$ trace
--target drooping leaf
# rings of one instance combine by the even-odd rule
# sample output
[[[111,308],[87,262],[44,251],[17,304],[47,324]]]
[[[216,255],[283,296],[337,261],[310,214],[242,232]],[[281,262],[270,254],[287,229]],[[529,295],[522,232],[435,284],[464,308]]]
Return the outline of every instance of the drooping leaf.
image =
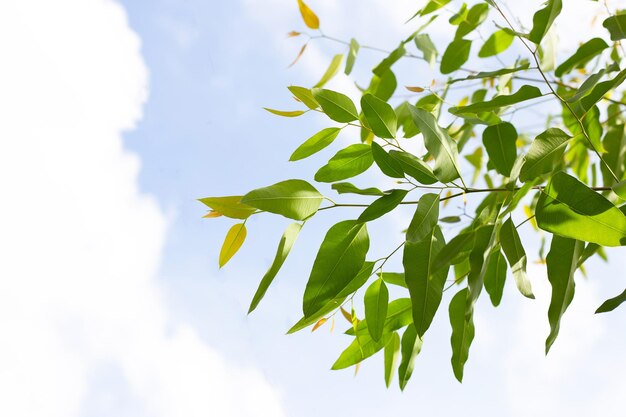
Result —
[[[420,183],[428,185],[436,183],[438,180],[429,165],[413,155],[407,152],[391,150],[388,154],[398,162],[406,174],[412,177]]]
[[[506,278],[507,268],[507,264],[505,259],[500,250],[497,250],[491,254],[484,279],[484,286],[489,296],[493,306],[496,307],[499,305],[502,298],[504,286]]]
[[[369,334],[374,341],[379,341],[382,336],[387,314],[389,298],[389,293],[387,287],[382,279],[378,279],[371,284],[367,289],[364,296],[365,317],[367,321]]]
[[[380,77],[385,73],[390,70],[390,69],[398,60],[402,58],[405,54],[404,42],[403,42],[395,49],[375,67],[373,68],[372,72],[376,75]]]
[[[515,37],[508,32],[504,30],[500,29],[493,33],[487,40],[484,44],[479,51],[478,56],[482,58],[490,57],[498,54],[503,52],[510,47]]]
[[[383,333],[386,334],[399,329],[407,325],[412,322],[411,313],[411,300],[408,298],[402,298],[391,301],[388,306],[387,317],[385,321]],[[367,320],[366,319],[360,321],[357,326],[357,331],[355,331],[353,327],[344,333],[351,335],[359,334],[360,335],[369,335]]]
[[[409,106],[410,113],[414,122],[420,129],[424,137],[424,142],[427,149],[435,158],[435,164],[434,173],[439,181],[446,183],[460,177],[460,171],[458,161],[458,152],[456,143],[450,137],[447,131],[438,125],[434,116],[429,112],[414,106]]]
[[[580,99],[576,104],[577,106],[576,111],[580,117],[586,113],[591,109],[608,93],[616,88],[626,80],[626,69],[621,71],[612,79],[598,83],[592,88],[590,92]]]
[[[225,196],[223,197],[208,197],[199,199],[199,201],[206,205],[216,212],[227,217],[244,220],[252,215],[256,210],[255,208],[241,203],[242,196]]]
[[[483,133],[483,143],[489,156],[489,160],[497,172],[507,177],[509,177],[517,156],[517,150],[516,143],[518,135],[514,126],[506,121],[498,124],[486,127]]]
[[[364,263],[366,254],[369,248],[369,237],[367,232],[366,223],[357,223],[351,219],[336,224],[329,229],[319,249],[304,293],[303,310],[305,316],[313,314],[338,295],[360,271]]]
[[[500,231],[500,243],[509,264],[518,289],[522,295],[532,299],[534,298],[529,280],[526,273],[527,257],[516,228],[510,216],[503,224]]]
[[[408,382],[413,372],[415,359],[420,352],[422,347],[422,340],[418,335],[414,325],[408,325],[402,337],[401,344],[401,352],[402,356],[398,371],[400,389],[403,390]]]
[[[350,178],[365,172],[373,163],[373,158],[370,145],[364,144],[353,144],[341,150],[330,159],[327,164],[319,169],[316,173],[314,179],[319,182],[331,182],[338,181]]]
[[[384,101],[371,94],[364,94],[361,99],[361,107],[367,121],[374,134],[381,138],[394,138],[396,134],[397,124],[397,120],[396,115],[392,107]]]
[[[331,369],[336,370],[344,369],[357,364],[361,362],[365,359],[373,355],[385,347],[392,337],[391,332],[383,335],[379,341],[375,341],[368,335],[359,336],[342,352],[340,356],[333,365]]]
[[[336,54],[332,59],[327,69],[321,78],[312,88],[321,88],[336,75],[340,67],[343,60],[343,54]]]
[[[489,10],[488,4],[484,3],[477,3],[470,8],[467,14],[467,17],[460,22],[457,28],[455,35],[455,40],[460,39],[474,30],[485,20],[488,14]]]
[[[546,355],[558,335],[561,319],[572,300],[574,296],[575,288],[574,275],[581,252],[583,248],[583,242],[553,234],[552,240],[549,252],[546,259],[548,279],[551,285],[552,292],[548,315],[551,329],[548,337],[546,340]]]
[[[374,161],[383,173],[388,176],[394,178],[404,178],[404,173],[402,167],[398,161],[391,156],[376,142],[372,142],[371,149]]]
[[[469,255],[470,269],[467,279],[468,287],[468,291],[466,309],[466,315],[473,314],[474,306],[482,291],[484,284],[484,278],[486,274],[491,250],[495,244],[495,240],[497,232],[497,227],[493,224],[486,224],[476,229],[476,235],[473,247]]]
[[[613,192],[621,199],[626,201],[626,180],[622,181],[618,182],[620,183],[615,184],[611,187]]]
[[[440,72],[443,74],[449,74],[461,68],[468,60],[471,48],[472,41],[464,39],[457,39],[450,43],[443,54],[440,66]]]
[[[257,189],[247,193],[240,202],[258,209],[277,214],[296,220],[304,220],[316,213],[321,204],[323,197],[314,187],[304,180],[293,179],[280,182],[270,186]]]
[[[356,39],[352,38],[349,45],[349,52],[346,60],[345,71],[344,71],[346,75],[349,75],[352,71],[356,58],[360,48],[360,46]]]
[[[273,114],[285,117],[297,117],[302,115],[307,112],[302,110],[289,111],[285,111],[268,108],[263,107],[265,110]]]
[[[544,8],[541,9],[536,12],[533,17],[533,26],[528,36],[529,40],[538,45],[549,30],[554,21],[561,11],[562,7],[562,0],[548,0]]]
[[[469,349],[474,337],[473,315],[466,316],[466,305],[468,294],[468,289],[466,288],[457,293],[452,299],[449,306],[449,315],[452,332],[451,338],[452,354],[451,362],[454,374],[458,381],[462,382],[465,364],[469,356]]]
[[[423,57],[425,61],[429,63],[431,67],[434,67],[438,54],[436,47],[428,34],[419,34],[414,37],[414,42],[417,48],[423,53]]]
[[[500,95],[488,101],[474,103],[466,106],[456,107],[450,107],[449,112],[455,115],[465,114],[469,113],[474,114],[498,110],[503,107],[509,106],[515,104],[542,96],[541,92],[538,87],[527,85],[523,85],[518,91],[510,95]]]
[[[301,223],[292,223],[286,229],[279,243],[275,257],[270,267],[262,279],[249,307],[248,314],[249,314],[256,308],[279,271],[291,250],[302,227]]]
[[[607,300],[595,311],[596,314],[601,313],[609,312],[613,310],[626,301],[626,288],[622,293],[617,296]]]
[[[613,71],[618,71],[620,67],[615,64],[598,71],[588,76],[583,83],[579,86],[574,95],[567,97],[566,100],[569,103],[574,103],[578,101],[583,97],[590,93],[592,90],[603,77],[605,75]]]
[[[362,212],[357,221],[362,222],[366,222],[374,220],[390,212],[400,204],[408,192],[407,190],[395,189],[384,195],[373,202]]]
[[[622,14],[613,15],[609,17],[603,21],[603,26],[609,31],[610,35],[612,41],[618,41],[622,39],[626,39],[626,14]]]
[[[331,187],[338,192],[336,193],[342,194],[346,193],[362,195],[379,196],[383,196],[385,193],[377,188],[371,187],[372,188],[361,189],[357,187],[350,183],[344,182],[339,183],[334,183]]]
[[[465,231],[452,238],[441,250],[434,260],[432,267],[433,273],[436,273],[442,269],[449,266],[454,259],[456,257],[460,254],[468,253],[473,245],[475,237],[474,231]]]
[[[319,105],[315,99],[310,89],[304,87],[298,86],[289,86],[288,88],[291,93],[300,101],[304,104],[310,109],[315,109],[319,107]]]
[[[324,89],[318,89],[316,88],[312,90],[313,96],[320,105],[327,116],[333,120],[343,123],[351,122],[358,119],[358,113],[354,104],[349,97],[341,93],[335,91]]]
[[[222,246],[219,256],[219,267],[222,267],[235,255],[242,245],[246,237],[247,231],[244,223],[240,223],[231,227],[228,231]]]
[[[560,129],[556,128],[549,128],[536,137],[525,157],[525,161],[521,168],[519,179],[524,182],[534,179],[544,174],[552,172],[557,164],[561,163],[563,154],[569,142],[572,137],[568,135]]]
[[[304,22],[309,29],[319,29],[319,20],[317,16],[302,0],[298,0],[298,6]]]
[[[435,226],[422,240],[415,242],[406,241],[404,249],[403,260],[405,280],[411,298],[413,322],[419,336],[423,336],[430,326],[442,299],[442,294],[448,272],[445,268],[433,274],[432,267],[433,261],[445,244],[443,235],[439,227]]]
[[[611,125],[609,126],[603,139],[603,145],[606,152],[603,156],[604,160],[615,174],[616,174],[618,178],[622,178],[624,173],[624,163],[626,152],[625,124],[619,124]],[[603,180],[605,186],[610,186],[615,182],[611,174],[605,166],[601,163],[600,167],[604,181]]]
[[[336,138],[341,130],[340,128],[334,127],[329,128],[325,128],[308,139],[303,143],[294,151],[289,160],[294,161],[300,160],[312,155],[330,145]]]
[[[555,76],[560,77],[576,68],[584,68],[585,64],[606,49],[608,46],[604,40],[600,38],[593,38],[580,46],[574,54],[558,66],[555,71]]]
[[[398,366],[400,357],[400,338],[397,332],[393,332],[391,337],[389,341],[385,346],[384,351],[384,372],[386,387],[389,388],[393,377],[393,375]]]
[[[573,177],[563,172],[557,172],[552,178],[541,194],[536,207],[536,218],[538,226],[542,229],[562,236],[606,246],[620,246],[626,244],[626,216],[607,199]]]
[[[415,243],[423,240],[427,238],[437,224],[439,215],[439,207],[440,199],[438,194],[428,193],[421,196],[418,202],[415,213],[407,229],[406,238],[407,242]]]

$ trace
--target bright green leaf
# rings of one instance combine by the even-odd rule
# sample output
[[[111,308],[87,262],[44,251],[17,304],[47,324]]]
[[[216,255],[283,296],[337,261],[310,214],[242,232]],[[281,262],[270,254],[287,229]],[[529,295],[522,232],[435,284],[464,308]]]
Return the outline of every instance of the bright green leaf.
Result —
[[[470,8],[465,19],[459,23],[457,30],[455,34],[455,40],[460,39],[474,30],[485,20],[488,14],[489,10],[489,6],[485,3],[477,3]]]
[[[348,193],[361,195],[380,196],[384,195],[385,193],[377,188],[370,187],[372,188],[361,189],[357,187],[350,183],[344,182],[332,184],[332,189],[336,190],[340,194]]]
[[[285,111],[268,108],[263,107],[265,110],[273,114],[285,117],[297,117],[302,115],[307,112],[302,110],[290,111]]]
[[[443,74],[449,74],[461,68],[468,60],[472,43],[470,40],[462,39],[457,39],[450,43],[443,54],[440,66],[440,72]]]
[[[496,55],[508,49],[514,40],[514,36],[504,30],[498,30],[491,35],[484,44],[479,51],[478,56],[484,58]]]
[[[373,355],[385,347],[392,337],[391,332],[383,335],[379,341],[375,341],[368,335],[359,336],[345,349],[337,360],[333,365],[331,369],[336,370],[344,369],[354,365]]]
[[[258,209],[277,214],[296,220],[304,220],[316,213],[321,204],[323,197],[314,187],[304,180],[299,180],[293,179],[280,182],[270,186],[257,189],[250,192],[243,197],[241,202]]]
[[[520,179],[523,183],[534,179],[544,174],[552,172],[562,161],[562,157],[566,147],[572,137],[568,135],[560,129],[556,128],[549,128],[535,138],[525,158],[525,161],[520,172]]]
[[[352,38],[349,45],[349,52],[346,61],[345,71],[344,71],[346,75],[349,75],[352,71],[356,58],[360,48],[360,46],[356,39]]]
[[[291,161],[295,161],[303,159],[323,149],[332,143],[336,138],[341,130],[340,128],[334,127],[329,128],[325,128],[308,139],[303,143],[294,151],[289,160]]]
[[[419,198],[416,210],[407,230],[406,237],[407,242],[415,243],[423,240],[430,236],[433,229],[437,224],[439,215],[439,206],[440,200],[439,195],[431,193],[426,193]]]
[[[287,87],[291,93],[300,101],[304,104],[310,109],[315,109],[319,107],[319,105],[315,99],[310,89],[304,87],[296,86]]]
[[[371,147],[373,158],[376,164],[384,174],[390,177],[395,178],[404,178],[404,173],[402,167],[398,161],[391,156],[376,142],[372,142]]]
[[[369,125],[375,135],[382,138],[394,138],[396,134],[397,124],[397,120],[396,115],[392,107],[384,101],[371,94],[364,94],[361,99],[361,104],[362,110]]]
[[[240,223],[231,227],[228,231],[222,246],[219,256],[219,267],[222,267],[235,255],[242,245],[246,237],[247,231],[244,223]]]
[[[378,279],[371,284],[367,289],[364,296],[365,317],[367,321],[369,334],[374,341],[379,341],[382,336],[387,314],[389,298],[389,293],[387,287],[382,279]]]
[[[483,143],[488,154],[490,163],[493,165],[497,172],[507,177],[509,177],[517,156],[517,150],[516,143],[518,135],[514,126],[506,121],[498,124],[486,127],[483,133]]]
[[[436,47],[428,34],[419,34],[414,37],[414,42],[417,48],[423,53],[423,57],[425,61],[429,63],[431,67],[434,67],[438,54]]]
[[[325,114],[334,121],[345,123],[354,121],[358,119],[358,113],[356,107],[349,97],[341,93],[335,91],[323,89],[313,89],[312,93],[316,100],[320,105]]]
[[[398,370],[400,390],[403,390],[408,382],[413,372],[415,359],[420,352],[422,347],[422,340],[418,335],[414,325],[409,325],[406,329],[402,337],[401,344],[401,350],[402,358]]]
[[[343,54],[336,54],[332,59],[326,71],[323,75],[321,79],[312,87],[315,88],[319,88],[323,87],[326,83],[336,75],[341,65],[343,58]]]
[[[400,204],[408,192],[407,190],[395,189],[379,198],[373,202],[362,212],[357,221],[362,222],[366,222],[374,220],[390,212]]]
[[[393,332],[390,341],[385,345],[384,352],[384,372],[386,387],[389,388],[393,377],[393,375],[398,366],[400,357],[400,338],[397,332]]]
[[[315,175],[315,180],[319,182],[331,182],[338,181],[353,177],[366,171],[373,163],[373,158],[370,145],[364,144],[353,144],[341,150],[330,159],[327,164],[319,169]]]
[[[516,228],[510,216],[503,224],[500,231],[500,241],[502,249],[508,261],[518,289],[521,294],[529,298],[534,299],[530,282],[528,279],[526,271],[527,261],[527,257]]]
[[[391,150],[388,154],[399,163],[405,173],[418,181],[419,183],[428,185],[436,183],[438,180],[429,165],[413,155],[407,152]]]
[[[242,196],[225,196],[223,197],[208,197],[199,199],[199,201],[206,205],[216,212],[228,217],[238,219],[246,219],[256,211],[255,208],[241,203]]]
[[[470,113],[474,114],[498,110],[503,107],[509,106],[515,104],[542,96],[541,91],[536,86],[524,85],[515,93],[510,95],[500,95],[488,101],[474,103],[466,106],[456,107],[450,107],[449,112],[455,115],[465,114]]]

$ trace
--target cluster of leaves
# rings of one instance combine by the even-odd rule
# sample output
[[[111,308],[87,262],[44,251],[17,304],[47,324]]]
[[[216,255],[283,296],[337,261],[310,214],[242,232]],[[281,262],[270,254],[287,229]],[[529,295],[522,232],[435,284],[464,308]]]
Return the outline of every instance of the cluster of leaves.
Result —
[[[221,267],[238,251],[246,236],[246,219],[260,212],[273,213],[295,220],[281,238],[274,261],[263,278],[248,310],[255,310],[292,248],[300,230],[318,211],[347,206],[364,208],[358,218],[339,221],[327,231],[313,264],[303,297],[303,318],[288,331],[292,333],[312,325],[314,331],[338,311],[351,323],[347,332],[354,340],[334,363],[333,370],[353,366],[384,349],[385,379],[388,386],[396,369],[401,389],[407,384],[425,336],[439,308],[445,291],[456,286],[463,287],[450,300],[448,311],[451,327],[452,369],[460,382],[474,335],[473,309],[484,288],[494,306],[500,304],[507,275],[511,275],[522,296],[534,298],[526,270],[528,259],[517,229],[526,222],[541,231],[542,247],[539,257],[545,261],[552,292],[548,316],[551,329],[546,341],[546,354],[559,332],[560,320],[574,296],[574,275],[592,255],[605,258],[603,247],[626,246],[626,174],[624,118],[625,103],[614,98],[616,89],[626,78],[626,71],[619,68],[625,54],[619,42],[626,38],[626,14],[609,15],[603,22],[608,39],[594,38],[583,43],[571,56],[556,65],[553,25],[562,10],[561,0],[550,0],[535,13],[529,32],[513,25],[496,1],[490,0],[469,6],[464,3],[448,20],[456,33],[441,56],[425,28],[451,9],[450,0],[431,0],[410,19],[421,21],[423,25],[374,67],[369,87],[361,90],[360,110],[346,94],[322,88],[342,68],[343,54],[335,55],[320,81],[311,88],[292,86],[288,89],[305,108],[293,111],[267,110],[280,116],[295,117],[311,112],[321,113],[340,125],[320,130],[293,151],[290,161],[305,159],[330,145],[345,128],[359,128],[361,141],[341,149],[315,173],[314,180],[331,186],[338,194],[355,194],[374,198],[370,204],[335,203],[305,180],[291,179],[238,196],[201,198],[211,210],[206,217],[224,216],[244,221],[229,229],[218,260]],[[372,261],[367,258],[370,245],[367,224],[392,212],[400,205],[415,205],[415,212],[400,243],[388,256]],[[433,85],[406,87],[415,99],[399,100],[394,95],[398,82],[391,68],[401,59],[420,59],[443,75],[452,74],[438,90]],[[503,23],[481,45],[477,58],[514,56],[509,48],[516,43],[524,53],[508,65],[489,71],[473,71],[464,67],[470,58],[474,36],[490,13]],[[544,114],[545,129],[531,139],[506,119],[517,111],[539,105],[547,99],[558,106],[560,114]],[[366,48],[353,39],[347,43],[319,32],[319,17],[301,0],[297,0],[305,25],[319,33],[315,36],[291,31],[290,36],[308,36],[308,40],[323,38],[345,44],[348,48],[344,71],[350,75],[360,50]],[[442,208],[450,199],[485,196],[475,204],[475,215],[461,214],[469,220],[455,236],[447,236],[445,224],[461,222],[461,216],[441,216]],[[364,172],[374,165],[399,186],[393,189],[361,188],[344,181]],[[344,308],[365,284],[363,319]],[[475,171],[471,185],[480,177],[483,188],[470,187],[463,177],[460,154]],[[383,272],[383,266],[395,253],[402,253],[403,272]],[[472,92],[453,105],[447,102],[448,93],[455,83]],[[598,312],[611,311],[626,299],[626,292],[600,305]],[[409,141],[417,141],[426,148],[422,155],[404,149]],[[524,200],[525,220],[515,225],[512,216]],[[404,289],[406,297],[390,300],[389,285]],[[548,255],[543,257],[543,240],[550,238]],[[445,126],[440,125],[445,108],[451,121]],[[410,192],[420,195],[415,201],[407,198]]]

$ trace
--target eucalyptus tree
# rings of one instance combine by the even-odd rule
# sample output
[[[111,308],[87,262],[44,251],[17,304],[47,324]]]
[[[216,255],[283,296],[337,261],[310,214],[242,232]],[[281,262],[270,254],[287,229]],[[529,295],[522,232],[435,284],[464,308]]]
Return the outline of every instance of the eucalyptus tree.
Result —
[[[300,109],[291,110],[266,109],[279,116],[296,117],[315,112],[326,116],[330,124],[297,146],[290,157],[291,162],[308,158],[332,144],[345,129],[359,129],[360,140],[338,151],[313,174],[316,182],[329,184],[340,197],[322,195],[314,185],[302,179],[289,179],[236,196],[208,197],[199,200],[210,208],[206,218],[223,216],[237,221],[228,232],[219,255],[219,266],[224,266],[244,243],[247,219],[253,215],[273,214],[294,220],[283,233],[274,259],[251,302],[249,313],[257,307],[289,254],[301,229],[314,222],[316,213],[331,209],[340,220],[327,231],[311,268],[302,303],[303,316],[288,332],[295,332],[311,326],[315,331],[337,313],[348,321],[352,341],[333,365],[333,370],[355,366],[382,349],[387,386],[396,372],[402,389],[407,383],[426,334],[448,290],[454,291],[447,309],[451,330],[452,370],[460,382],[474,334],[474,306],[484,289],[494,307],[500,304],[507,276],[511,276],[522,297],[535,298],[527,274],[527,255],[518,229],[527,223],[550,245],[545,256],[542,243],[539,257],[545,263],[552,291],[548,315],[550,330],[545,343],[546,354],[558,335],[561,318],[575,295],[574,272],[593,256],[607,259],[603,247],[626,246],[626,182],[624,96],[617,90],[626,78],[622,40],[626,38],[626,11],[607,12],[601,21],[605,35],[586,40],[569,56],[556,55],[554,29],[562,10],[561,0],[550,0],[534,13],[531,28],[521,26],[497,0],[458,5],[448,0],[430,0],[409,19],[417,28],[391,52],[330,36],[321,31],[319,17],[301,0],[297,2],[304,23],[312,33],[293,31],[288,35],[306,40],[297,60],[312,40],[331,40],[341,49],[315,86],[288,86]],[[384,216],[390,216],[401,206],[414,206],[414,214],[398,242],[384,258],[369,259],[368,224]],[[384,52],[357,104],[343,92],[323,88],[341,69],[349,76],[364,48]],[[409,86],[399,95],[394,67],[399,61],[414,59],[427,62],[438,82]],[[532,135],[511,116],[543,107],[546,101],[558,112],[541,112],[541,131]],[[345,181],[370,170],[395,181],[395,188],[384,190],[371,186],[359,187]],[[441,54],[428,31],[434,25],[448,25],[449,43]],[[457,198],[473,211],[445,216],[444,205]],[[626,300],[626,291],[598,307],[597,313],[613,310]],[[391,256],[401,257],[403,269],[392,273],[383,268]],[[342,219],[340,207],[363,207],[357,219]],[[478,57],[486,62],[493,69],[478,71],[466,66]],[[362,292],[364,316],[358,317],[353,305]],[[390,285],[399,288],[405,296],[390,300]],[[410,143],[421,145],[422,152],[408,151]],[[462,94],[452,103],[453,91]]]

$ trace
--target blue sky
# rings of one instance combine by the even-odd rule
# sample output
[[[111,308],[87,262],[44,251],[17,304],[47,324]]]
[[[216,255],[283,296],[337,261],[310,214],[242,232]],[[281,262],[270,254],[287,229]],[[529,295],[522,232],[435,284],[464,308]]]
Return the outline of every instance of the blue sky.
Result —
[[[299,143],[329,123],[319,116],[281,119],[262,111],[262,107],[295,108],[285,86],[314,84],[332,55],[344,49],[332,43],[312,42],[299,64],[287,70],[303,39],[286,39],[285,32],[303,29],[294,0],[200,1],[60,1],[54,5],[34,0],[0,6],[0,50],[13,59],[7,68],[0,70],[1,110],[10,116],[0,134],[21,140],[2,144],[0,175],[14,179],[7,193],[20,202],[1,222],[0,246],[11,255],[0,272],[15,279],[0,286],[0,347],[0,392],[7,392],[6,415],[97,416],[298,416],[415,413],[444,416],[462,413],[492,415],[616,414],[624,388],[622,351],[626,339],[619,333],[622,311],[598,318],[591,313],[603,299],[622,291],[623,262],[614,250],[610,266],[596,262],[589,267],[589,279],[578,276],[578,294],[565,318],[561,333],[548,359],[543,356],[549,290],[542,265],[529,265],[537,301],[524,300],[508,282],[502,306],[494,310],[483,296],[477,310],[477,332],[462,386],[455,381],[450,368],[449,327],[444,308],[436,318],[405,393],[383,387],[381,356],[365,362],[355,379],[351,370],[338,372],[328,370],[349,339],[340,334],[345,324],[338,320],[333,334],[326,326],[317,331],[285,336],[285,331],[299,318],[301,294],[323,232],[338,219],[329,211],[307,224],[276,282],[257,311],[246,317],[249,301],[271,259],[287,221],[269,216],[250,219],[247,243],[226,268],[217,269],[218,249],[231,222],[227,219],[203,220],[199,197],[242,193],[287,178],[311,179],[313,171],[344,144],[356,139],[357,132],[344,133],[340,142],[309,161],[289,164],[287,158]],[[414,2],[350,1],[310,1],[327,33],[346,39],[355,35],[362,43],[390,48],[414,27],[402,24],[417,6]],[[409,211],[395,218],[384,219],[371,227],[373,258],[395,248]],[[432,78],[426,65],[408,63],[398,70],[405,84],[428,84]],[[597,10],[572,1],[572,17],[559,23],[559,33],[569,33]],[[370,67],[382,56],[363,51],[353,77],[364,85]],[[355,94],[351,79],[339,75],[328,87]],[[537,235],[525,232],[531,261],[536,259]],[[354,182],[384,186],[372,172]],[[560,35],[565,51],[574,49],[579,39]],[[530,11],[512,3],[517,16],[528,23]],[[435,28],[436,40],[449,37],[444,26]]]

